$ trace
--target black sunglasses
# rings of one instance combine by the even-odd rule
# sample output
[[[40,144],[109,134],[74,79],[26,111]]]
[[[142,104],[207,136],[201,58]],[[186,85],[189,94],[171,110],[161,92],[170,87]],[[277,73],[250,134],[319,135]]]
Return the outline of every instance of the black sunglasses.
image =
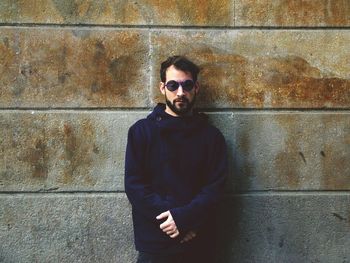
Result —
[[[178,82],[174,80],[172,80],[168,81],[165,85],[169,91],[176,91],[179,87],[181,84],[181,88],[182,86],[183,90],[188,91],[188,92],[192,90],[195,84],[193,80],[192,80],[189,79],[182,82]]]

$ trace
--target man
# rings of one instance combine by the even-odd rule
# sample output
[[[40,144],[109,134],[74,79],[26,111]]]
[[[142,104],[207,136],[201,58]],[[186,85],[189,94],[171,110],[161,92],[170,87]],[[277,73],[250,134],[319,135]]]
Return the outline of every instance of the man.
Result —
[[[213,227],[212,219],[221,194],[225,178],[227,162],[225,141],[218,129],[208,124],[206,115],[198,113],[193,107],[199,90],[197,79],[199,68],[185,57],[179,56],[174,56],[169,58],[161,64],[160,77],[160,91],[164,96],[166,104],[159,103],[147,118],[137,121],[129,130],[125,166],[125,189],[132,206],[135,246],[139,252],[138,263],[145,262],[153,263],[190,262],[212,262],[208,254],[212,249],[214,240],[210,235],[210,231]]]

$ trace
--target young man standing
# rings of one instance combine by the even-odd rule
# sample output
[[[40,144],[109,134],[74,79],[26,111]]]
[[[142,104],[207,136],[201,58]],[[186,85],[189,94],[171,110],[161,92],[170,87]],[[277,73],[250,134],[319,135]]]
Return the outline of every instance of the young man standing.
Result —
[[[199,89],[197,78],[200,69],[185,57],[179,56],[174,56],[169,58],[161,64],[160,77],[160,91],[164,96],[166,104],[159,103],[147,118],[137,121],[129,130],[125,166],[125,190],[132,207],[135,245],[139,253],[137,262],[160,263],[213,262],[209,256],[213,241],[210,231],[213,227],[212,220],[221,195],[226,173],[227,163],[225,140],[219,130],[208,123],[206,115],[197,112],[193,108]]]

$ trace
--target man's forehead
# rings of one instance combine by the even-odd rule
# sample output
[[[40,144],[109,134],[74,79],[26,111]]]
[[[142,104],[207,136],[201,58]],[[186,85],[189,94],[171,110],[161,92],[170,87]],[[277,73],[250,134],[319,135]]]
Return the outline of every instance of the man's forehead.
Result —
[[[191,72],[187,71],[184,71],[175,67],[176,66],[172,65],[171,66],[167,68],[166,73],[166,77],[176,77],[181,78],[185,77],[188,78],[193,79],[192,76]]]

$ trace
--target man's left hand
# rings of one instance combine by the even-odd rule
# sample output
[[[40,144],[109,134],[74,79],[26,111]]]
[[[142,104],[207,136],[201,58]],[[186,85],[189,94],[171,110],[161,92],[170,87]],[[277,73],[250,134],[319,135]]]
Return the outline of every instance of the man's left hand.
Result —
[[[161,224],[160,225],[160,229],[172,238],[174,238],[178,236],[180,234],[178,230],[175,222],[170,212],[171,211],[166,211],[157,216],[156,219],[160,220],[161,219],[168,218]]]
[[[187,242],[191,240],[196,237],[196,232],[192,231],[189,231],[185,236],[180,242],[181,243]]]

